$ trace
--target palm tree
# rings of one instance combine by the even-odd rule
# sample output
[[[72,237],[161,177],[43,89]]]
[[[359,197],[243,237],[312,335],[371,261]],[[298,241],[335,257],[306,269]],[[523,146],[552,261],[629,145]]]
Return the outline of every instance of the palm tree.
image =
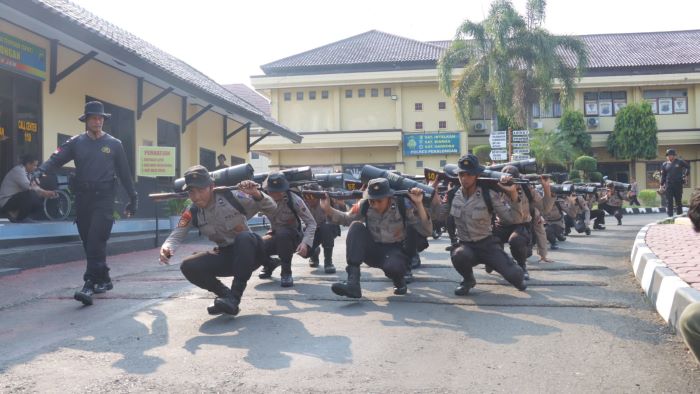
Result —
[[[551,101],[553,92],[553,80],[558,80],[561,100],[567,105],[571,103],[575,79],[580,76],[587,63],[587,53],[584,44],[576,38],[565,36],[555,36],[542,27],[545,15],[546,0],[528,0],[526,16],[519,15],[509,0],[496,0],[491,6],[487,18],[479,24],[466,19],[458,29],[453,41],[437,63],[441,90],[452,99],[461,126],[467,130],[470,111],[478,104],[491,104],[497,116],[513,120],[520,126],[529,125],[532,104],[537,102],[546,103]],[[462,68],[457,79],[453,81],[454,68]]]
[[[574,148],[571,144],[554,132],[547,132],[540,129],[535,131],[530,140],[530,149],[532,154],[543,172],[547,172],[547,166],[552,164],[560,166],[568,167],[568,162],[571,156],[573,156]]]

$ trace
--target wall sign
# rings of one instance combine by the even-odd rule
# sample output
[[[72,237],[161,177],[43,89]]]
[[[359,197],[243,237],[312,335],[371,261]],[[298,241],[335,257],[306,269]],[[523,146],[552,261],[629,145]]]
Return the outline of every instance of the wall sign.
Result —
[[[42,80],[46,80],[46,50],[30,43],[19,39],[13,36],[0,32],[0,67],[11,71]]]
[[[424,134],[414,133],[403,135],[403,156],[460,154],[460,133],[428,133]]]
[[[176,169],[176,147],[139,146],[137,160],[137,175],[145,177],[174,177]]]

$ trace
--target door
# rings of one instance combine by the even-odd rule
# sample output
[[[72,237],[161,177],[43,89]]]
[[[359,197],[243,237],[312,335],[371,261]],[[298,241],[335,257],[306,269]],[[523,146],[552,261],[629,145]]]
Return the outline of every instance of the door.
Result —
[[[176,178],[180,176],[181,172],[180,163],[180,126],[176,124],[160,119],[157,120],[157,146],[166,147],[176,147]]]

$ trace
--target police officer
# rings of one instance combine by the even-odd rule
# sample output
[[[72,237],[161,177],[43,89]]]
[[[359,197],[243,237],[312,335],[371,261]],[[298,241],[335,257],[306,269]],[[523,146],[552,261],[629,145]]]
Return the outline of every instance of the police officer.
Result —
[[[258,212],[269,213],[274,211],[276,204],[271,197],[259,191],[255,182],[246,180],[240,183],[238,191],[224,190],[214,191],[214,182],[206,168],[199,164],[188,169],[185,173],[185,183],[183,190],[187,191],[192,204],[184,211],[176,227],[161,247],[160,256],[161,263],[168,264],[176,249],[183,241],[190,229],[195,228],[217,245],[213,251],[196,253],[184,259],[180,268],[187,280],[199,287],[214,293],[217,297],[212,305],[207,308],[209,314],[215,315],[224,313],[232,315],[238,314],[241,297],[252,274],[266,259],[261,237],[250,230],[246,222]],[[232,284],[230,289],[223,284],[216,277],[233,276]]]
[[[556,199],[550,208],[544,212],[544,218],[546,222],[545,228],[547,240],[549,241],[551,249],[555,250],[558,249],[557,242],[558,240],[562,241],[565,240],[564,233],[565,224],[564,220],[565,214],[562,206],[563,200]],[[557,197],[553,192],[550,191],[550,195],[555,198]]]
[[[666,152],[667,161],[662,164],[661,169],[661,179],[660,184],[665,190],[667,206],[667,215],[671,218],[674,214],[674,202],[676,211],[675,213],[679,215],[683,213],[682,208],[682,192],[684,180],[690,169],[689,165],[685,161],[678,158],[675,149],[668,149]]]
[[[106,245],[110,235],[113,223],[114,201],[117,176],[130,198],[124,213],[128,218],[137,211],[138,201],[126,156],[121,141],[104,132],[102,128],[105,120],[111,118],[110,114],[104,112],[104,105],[98,101],[86,103],[84,114],[79,117],[80,122],[86,122],[86,132],[72,138],[60,146],[45,163],[39,167],[37,177],[46,172],[52,172],[73,159],[76,170],[74,188],[76,203],[76,222],[86,255],[87,268],[83,278],[85,282],[83,288],[74,294],[74,298],[87,306],[93,303],[92,296],[96,293],[103,293],[113,288],[106,262]]]
[[[330,274],[335,273],[336,269],[332,260],[332,255],[334,247],[334,241],[336,237],[340,236],[340,227],[336,224],[331,223],[327,220],[326,213],[320,205],[320,199],[315,196],[306,194],[304,198],[307,205],[316,222],[317,227],[314,236],[312,245],[310,249],[309,260],[310,267],[319,267],[320,246],[322,246],[324,254],[324,272]],[[307,187],[308,190],[322,191],[321,186],[317,184],[312,184]]]
[[[620,191],[616,190],[613,183],[608,183],[603,195],[600,198],[598,207],[613,216],[617,219],[618,225],[622,225],[621,220],[623,216],[622,207],[623,201],[625,197]]]
[[[504,252],[500,239],[493,234],[492,215],[495,214],[500,219],[516,222],[521,216],[522,202],[514,186],[498,185],[507,194],[511,202],[508,206],[500,199],[500,194],[477,183],[477,178],[484,170],[475,155],[467,154],[458,161],[460,185],[442,206],[439,218],[444,219],[449,215],[454,217],[457,231],[458,243],[451,252],[452,264],[463,279],[455,291],[455,295],[464,296],[477,284],[473,272],[473,267],[482,263],[489,266],[500,274],[510,283],[520,290],[526,290],[524,271]],[[505,175],[501,181],[508,182],[511,178]]]
[[[263,238],[265,250],[268,256],[278,254],[281,266],[281,287],[293,287],[293,282],[291,265],[294,252],[302,257],[307,257],[311,249],[316,229],[316,222],[303,199],[291,191],[288,181],[282,172],[271,172],[265,182],[265,188],[277,205],[276,209],[267,215],[271,225],[271,229]],[[276,259],[268,259],[258,277],[264,279],[270,278],[278,263]],[[302,221],[305,226],[302,233]]]
[[[360,266],[363,262],[371,267],[383,269],[385,275],[393,281],[395,295],[407,294],[405,275],[410,259],[404,244],[408,227],[412,225],[423,237],[432,233],[432,223],[422,203],[423,191],[418,188],[412,188],[408,194],[410,200],[402,196],[395,196],[386,178],[378,178],[368,181],[367,196],[353,206],[350,212],[341,212],[332,208],[327,198],[321,201],[321,205],[331,221],[338,224],[350,226],[346,238],[347,281],[332,284],[332,290],[335,294],[353,298],[361,298],[360,273]]]

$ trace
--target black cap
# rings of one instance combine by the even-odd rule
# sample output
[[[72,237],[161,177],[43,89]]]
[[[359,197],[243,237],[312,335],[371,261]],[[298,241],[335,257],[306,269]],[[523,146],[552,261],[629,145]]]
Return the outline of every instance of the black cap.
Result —
[[[677,154],[675,149],[671,148],[666,150],[666,156],[672,155],[676,156]]]
[[[391,188],[389,182],[386,178],[377,178],[369,181],[368,185],[367,190],[368,199],[372,200],[387,197],[393,196],[394,192]]]
[[[451,179],[457,179],[459,176],[459,167],[455,164],[446,164],[443,168],[443,170],[446,176]]]
[[[195,165],[187,170],[184,175],[185,180],[185,184],[182,189],[186,191],[193,187],[205,188],[215,183],[214,182],[210,175],[208,171],[204,166],[200,165]]]
[[[286,192],[289,188],[289,184],[285,176],[280,172],[271,172],[268,176],[265,182],[265,189],[269,192]]]
[[[506,173],[512,175],[513,178],[519,178],[520,176],[520,172],[517,167],[510,165],[506,166],[502,169],[503,174],[504,173]]]
[[[84,114],[79,117],[79,120],[84,123],[89,115],[98,115],[103,117],[107,119],[111,118],[111,114],[104,112],[104,106],[102,102],[96,101],[92,101],[85,104]]]
[[[478,175],[483,172],[485,168],[479,164],[479,160],[474,154],[468,154],[461,157],[458,162],[459,172],[465,172],[471,175]]]

